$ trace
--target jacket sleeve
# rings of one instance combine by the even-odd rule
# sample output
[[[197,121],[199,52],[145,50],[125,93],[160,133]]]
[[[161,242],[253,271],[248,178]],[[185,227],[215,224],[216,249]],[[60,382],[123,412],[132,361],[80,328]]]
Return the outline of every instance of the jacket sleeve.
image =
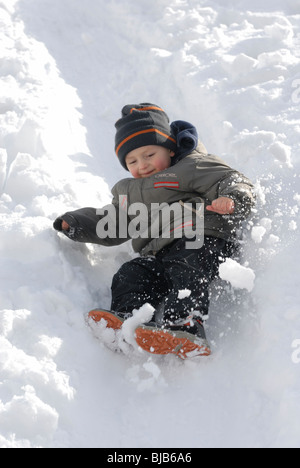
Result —
[[[203,155],[198,159],[193,180],[193,188],[203,196],[207,202],[211,202],[220,197],[228,197],[234,200],[235,204],[235,212],[232,216],[243,219],[249,216],[252,208],[255,204],[255,197],[253,185],[247,177],[230,167],[223,161],[219,158],[213,155]]]
[[[234,215],[243,219],[247,218],[250,214],[252,209],[255,205],[255,196],[253,184],[251,183],[249,179],[242,174],[238,172],[233,172],[227,177],[219,183],[218,193],[219,197],[228,197],[234,200],[235,204],[235,211]]]
[[[121,237],[120,234],[119,225],[120,219],[123,215],[122,223],[126,223],[126,220],[127,214],[119,213],[118,205],[114,200],[113,203],[101,209],[87,207],[70,212],[68,212],[56,219],[53,225],[54,229],[63,233],[71,240],[84,243],[92,243],[107,246],[114,246],[119,245],[125,242],[129,239],[127,232],[123,225]],[[62,222],[65,221],[70,227],[68,231],[62,230]]]

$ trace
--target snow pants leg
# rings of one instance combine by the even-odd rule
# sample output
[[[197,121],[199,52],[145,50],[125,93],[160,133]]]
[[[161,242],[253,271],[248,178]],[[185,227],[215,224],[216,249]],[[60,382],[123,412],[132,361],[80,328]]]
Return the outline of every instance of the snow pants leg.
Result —
[[[164,308],[163,323],[173,323],[188,316],[195,310],[204,316],[208,314],[209,304],[209,285],[218,274],[219,266],[231,253],[230,245],[224,240],[206,236],[202,249],[189,250],[185,248],[186,238],[174,242],[169,246],[165,248],[155,257],[137,258],[123,265],[113,279],[112,286],[112,310],[120,312],[128,312],[132,313],[133,309],[138,309],[148,301],[155,309],[163,302]],[[187,290],[185,294],[179,292],[183,290]]]
[[[138,309],[146,303],[150,303],[155,309],[168,293],[169,285],[165,276],[165,272],[162,264],[153,257],[140,257],[124,264],[113,278],[112,285],[112,298],[111,311],[131,313],[134,309]]]

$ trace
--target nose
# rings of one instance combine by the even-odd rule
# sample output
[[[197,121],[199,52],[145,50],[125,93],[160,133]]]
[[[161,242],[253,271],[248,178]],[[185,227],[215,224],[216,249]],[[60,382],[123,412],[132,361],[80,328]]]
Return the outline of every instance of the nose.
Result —
[[[146,160],[142,160],[139,165],[139,170],[142,171],[146,170],[148,166],[148,162]]]

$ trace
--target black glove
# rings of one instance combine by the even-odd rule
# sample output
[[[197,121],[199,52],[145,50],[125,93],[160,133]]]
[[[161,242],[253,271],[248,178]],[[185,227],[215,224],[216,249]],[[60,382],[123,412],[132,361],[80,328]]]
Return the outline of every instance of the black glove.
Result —
[[[60,217],[59,217],[54,221],[53,225],[54,229],[58,231],[62,232],[62,225],[63,219]]]

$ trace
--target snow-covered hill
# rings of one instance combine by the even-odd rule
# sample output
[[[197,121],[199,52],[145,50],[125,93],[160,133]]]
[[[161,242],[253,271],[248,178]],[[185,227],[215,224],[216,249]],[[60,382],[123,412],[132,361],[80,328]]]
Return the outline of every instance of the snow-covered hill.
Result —
[[[0,0],[0,411],[0,447],[300,447],[300,353],[299,224],[300,188],[299,181],[300,25],[300,0],[152,0],[38,0]],[[135,353],[114,354],[96,339],[84,321],[85,312],[99,305],[109,307],[110,281],[117,268],[132,255],[129,244],[113,249],[74,244],[54,232],[51,225],[57,214],[83,206],[103,206],[110,200],[110,186],[126,175],[113,153],[114,124],[124,103],[154,102],[165,108],[172,120],[184,119],[195,123],[207,148],[255,181],[258,198],[257,212],[247,226],[243,256],[239,264],[228,263],[212,290],[212,306],[206,331],[214,349],[211,358],[187,362]]]

